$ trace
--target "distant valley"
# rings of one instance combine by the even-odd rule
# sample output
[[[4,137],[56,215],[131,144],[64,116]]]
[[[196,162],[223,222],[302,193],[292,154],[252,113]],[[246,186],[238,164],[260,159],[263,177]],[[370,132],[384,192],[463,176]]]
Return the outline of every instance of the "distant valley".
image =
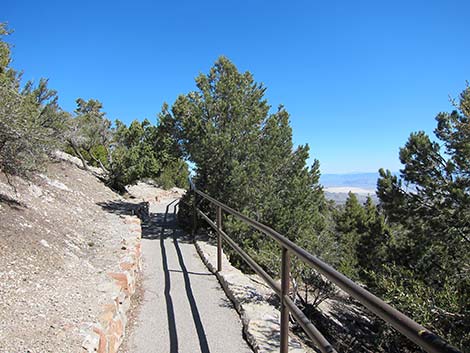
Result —
[[[360,203],[364,203],[369,195],[370,195],[376,203],[378,200],[375,193],[377,181],[379,174],[377,173],[350,173],[348,174],[325,174],[321,175],[320,182],[324,187],[325,195],[328,199],[333,201],[340,205],[345,203],[349,192],[355,193]]]

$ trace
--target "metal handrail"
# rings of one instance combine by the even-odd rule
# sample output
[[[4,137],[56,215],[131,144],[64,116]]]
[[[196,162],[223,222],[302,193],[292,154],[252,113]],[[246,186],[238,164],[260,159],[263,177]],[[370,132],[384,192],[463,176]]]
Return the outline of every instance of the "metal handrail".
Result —
[[[218,262],[217,267],[218,271],[222,271],[222,238],[226,241],[247,263],[256,273],[262,277],[281,299],[281,342],[280,353],[288,353],[288,324],[290,312],[305,331],[323,353],[337,352],[288,296],[290,277],[290,254],[294,254],[304,262],[312,267],[357,300],[367,308],[422,348],[426,351],[432,353],[460,353],[460,351],[448,344],[441,338],[425,328],[363,288],[324,262],[271,228],[246,216],[197,189],[190,179],[190,189],[195,194],[193,205],[193,234],[195,230],[198,214],[212,227],[217,231]],[[267,235],[278,243],[282,248],[281,286],[270,276],[222,230],[222,210]],[[217,207],[217,219],[215,223],[209,217],[198,208],[197,194]]]

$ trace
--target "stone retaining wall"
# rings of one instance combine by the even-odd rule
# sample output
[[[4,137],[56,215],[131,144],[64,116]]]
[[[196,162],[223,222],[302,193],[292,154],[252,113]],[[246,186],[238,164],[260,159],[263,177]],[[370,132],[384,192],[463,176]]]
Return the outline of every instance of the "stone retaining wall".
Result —
[[[105,305],[97,323],[93,324],[86,336],[82,346],[82,353],[116,353],[124,337],[124,333],[127,321],[127,312],[130,306],[131,297],[135,293],[136,287],[136,281],[142,269],[141,246],[141,220],[135,216],[123,216],[122,221],[129,226],[129,233],[124,235],[121,242],[121,249],[122,253],[119,264],[120,271],[106,274],[110,277],[110,285],[107,293],[109,300]]]
[[[224,290],[233,303],[241,317],[246,338],[250,345],[256,353],[270,353],[279,352],[280,344],[280,314],[279,310],[269,303],[269,298],[276,294],[270,288],[263,284],[263,280],[257,276],[247,276],[231,265],[224,253],[222,257],[222,271],[217,273],[217,247],[209,244],[206,241],[196,240],[195,245],[198,252],[208,269],[216,275]],[[313,350],[305,346],[298,338],[291,334],[289,341],[289,353],[301,353],[314,352]]]

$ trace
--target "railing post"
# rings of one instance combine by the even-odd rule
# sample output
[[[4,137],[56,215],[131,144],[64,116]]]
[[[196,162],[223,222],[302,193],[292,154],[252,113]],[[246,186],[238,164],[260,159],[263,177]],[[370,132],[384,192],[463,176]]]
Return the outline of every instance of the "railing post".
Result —
[[[193,190],[194,195],[193,202],[193,220],[192,233],[192,237],[194,238],[196,233],[197,225],[197,194],[195,190]]]
[[[288,353],[289,333],[289,309],[285,303],[285,297],[289,295],[290,279],[290,258],[288,250],[284,247],[282,247],[281,282],[281,332],[280,353]]]
[[[222,229],[222,210],[220,206],[217,206],[217,214],[216,218],[217,230],[217,270],[218,272],[222,271],[222,237],[221,233]]]

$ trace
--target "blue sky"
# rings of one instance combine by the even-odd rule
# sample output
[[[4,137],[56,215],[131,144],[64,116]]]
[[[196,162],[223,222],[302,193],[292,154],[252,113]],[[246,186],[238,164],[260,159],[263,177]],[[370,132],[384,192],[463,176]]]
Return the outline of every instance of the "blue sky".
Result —
[[[219,1],[35,1],[7,0],[2,3],[0,21],[7,21],[15,33],[8,39],[13,45],[13,67],[23,70],[25,79],[49,78],[51,87],[58,90],[62,107],[70,111],[74,110],[76,97],[101,99],[110,120],[118,118],[126,122],[147,117],[154,121],[164,101],[172,103],[178,95],[195,89],[194,78],[200,73],[206,73],[220,54],[227,56],[243,71],[247,70],[268,87],[267,97],[273,108],[283,103],[291,115],[295,144],[310,144],[312,157],[319,159],[323,173],[374,172],[380,167],[399,170],[398,151],[412,131],[421,130],[432,132],[438,111],[450,111],[449,96],[457,97],[470,77],[470,28],[468,24],[469,0],[427,1]]]

